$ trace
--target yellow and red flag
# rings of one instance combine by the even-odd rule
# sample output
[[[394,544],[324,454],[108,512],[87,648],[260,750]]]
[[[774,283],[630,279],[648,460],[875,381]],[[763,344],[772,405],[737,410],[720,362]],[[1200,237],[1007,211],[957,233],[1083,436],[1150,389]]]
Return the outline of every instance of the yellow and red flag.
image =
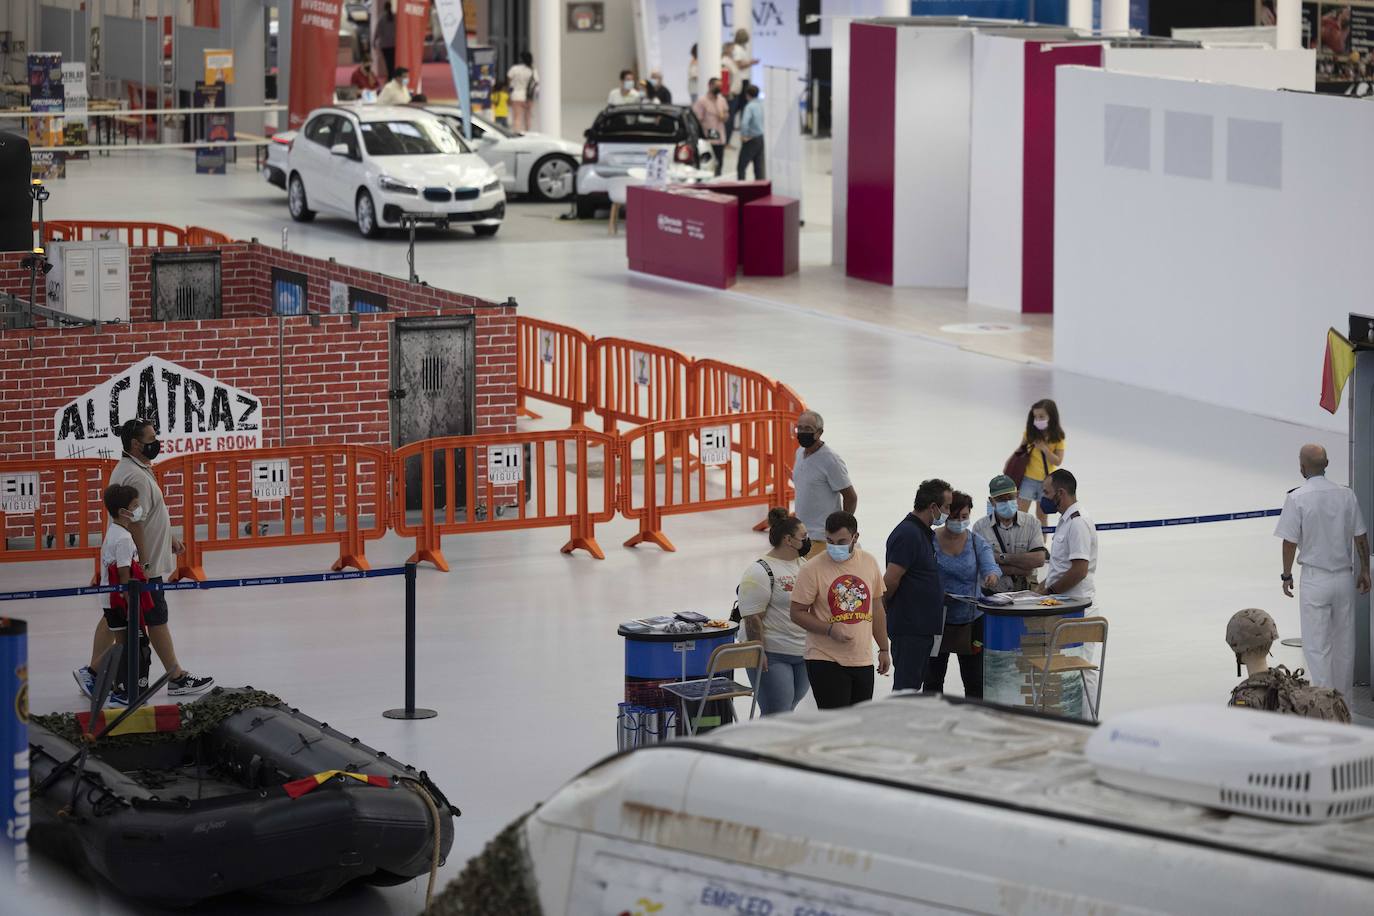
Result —
[[[130,714],[110,735],[138,734],[177,731],[181,726],[181,707],[174,704],[142,706]],[[101,709],[93,721],[89,712],[77,712],[77,720],[83,734],[96,734],[125,711],[122,707]]]
[[[1355,352],[1352,343],[1333,328],[1328,330],[1326,349],[1323,371],[1320,406],[1329,412],[1334,414],[1340,402],[1344,387],[1355,366]]]
[[[298,798],[308,793],[337,776],[348,777],[359,781],[367,785],[382,787],[389,787],[393,784],[388,777],[383,776],[353,773],[336,769],[315,774],[283,784],[282,788],[288,796],[293,799]]]

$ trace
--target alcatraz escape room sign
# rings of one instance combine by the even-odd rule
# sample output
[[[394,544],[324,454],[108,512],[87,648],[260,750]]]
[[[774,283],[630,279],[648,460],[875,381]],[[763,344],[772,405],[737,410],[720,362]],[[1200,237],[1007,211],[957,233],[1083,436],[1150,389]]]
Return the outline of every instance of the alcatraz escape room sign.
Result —
[[[262,412],[259,398],[158,357],[147,357],[58,409],[54,414],[55,458],[119,458],[123,451],[118,428],[129,419],[143,418],[155,425],[162,447],[159,459],[190,453],[258,448],[262,447]]]

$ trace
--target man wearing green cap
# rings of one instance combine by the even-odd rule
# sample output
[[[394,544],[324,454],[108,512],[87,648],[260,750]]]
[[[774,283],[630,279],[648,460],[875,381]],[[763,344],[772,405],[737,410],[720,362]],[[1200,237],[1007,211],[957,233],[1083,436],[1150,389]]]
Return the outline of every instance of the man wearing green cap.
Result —
[[[1009,476],[999,475],[990,481],[989,494],[994,514],[979,519],[972,529],[993,547],[996,561],[1003,573],[996,590],[1000,593],[1028,589],[1030,573],[1046,564],[1047,555],[1041,526],[1035,516],[1017,509],[1017,486]]]

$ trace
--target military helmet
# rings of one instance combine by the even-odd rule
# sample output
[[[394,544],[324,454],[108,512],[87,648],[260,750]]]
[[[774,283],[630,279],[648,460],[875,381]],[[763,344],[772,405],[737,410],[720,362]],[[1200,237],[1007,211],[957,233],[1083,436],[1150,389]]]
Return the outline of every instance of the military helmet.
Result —
[[[1271,644],[1279,638],[1277,627],[1272,617],[1266,611],[1255,608],[1248,608],[1237,612],[1231,618],[1226,629],[1226,641],[1233,651],[1239,656],[1247,652],[1262,650],[1268,650]]]

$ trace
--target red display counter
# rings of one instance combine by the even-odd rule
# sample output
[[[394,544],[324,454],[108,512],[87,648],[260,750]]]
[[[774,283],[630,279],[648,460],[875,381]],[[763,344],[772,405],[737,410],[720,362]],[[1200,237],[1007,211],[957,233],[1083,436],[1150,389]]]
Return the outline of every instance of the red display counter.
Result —
[[[745,276],[781,276],[796,272],[798,267],[800,215],[799,200],[776,195],[770,195],[752,200],[743,207],[741,217],[741,258]]]
[[[663,188],[632,186],[627,189],[627,252],[630,269],[656,275],[719,288],[726,288],[734,284],[739,262],[740,205],[736,197],[704,190],[699,186],[678,186]]]
[[[725,181],[715,180],[695,187],[704,187],[715,193],[725,194],[735,197],[739,202],[741,208],[753,201],[771,195],[771,181],[766,179],[749,181]]]

